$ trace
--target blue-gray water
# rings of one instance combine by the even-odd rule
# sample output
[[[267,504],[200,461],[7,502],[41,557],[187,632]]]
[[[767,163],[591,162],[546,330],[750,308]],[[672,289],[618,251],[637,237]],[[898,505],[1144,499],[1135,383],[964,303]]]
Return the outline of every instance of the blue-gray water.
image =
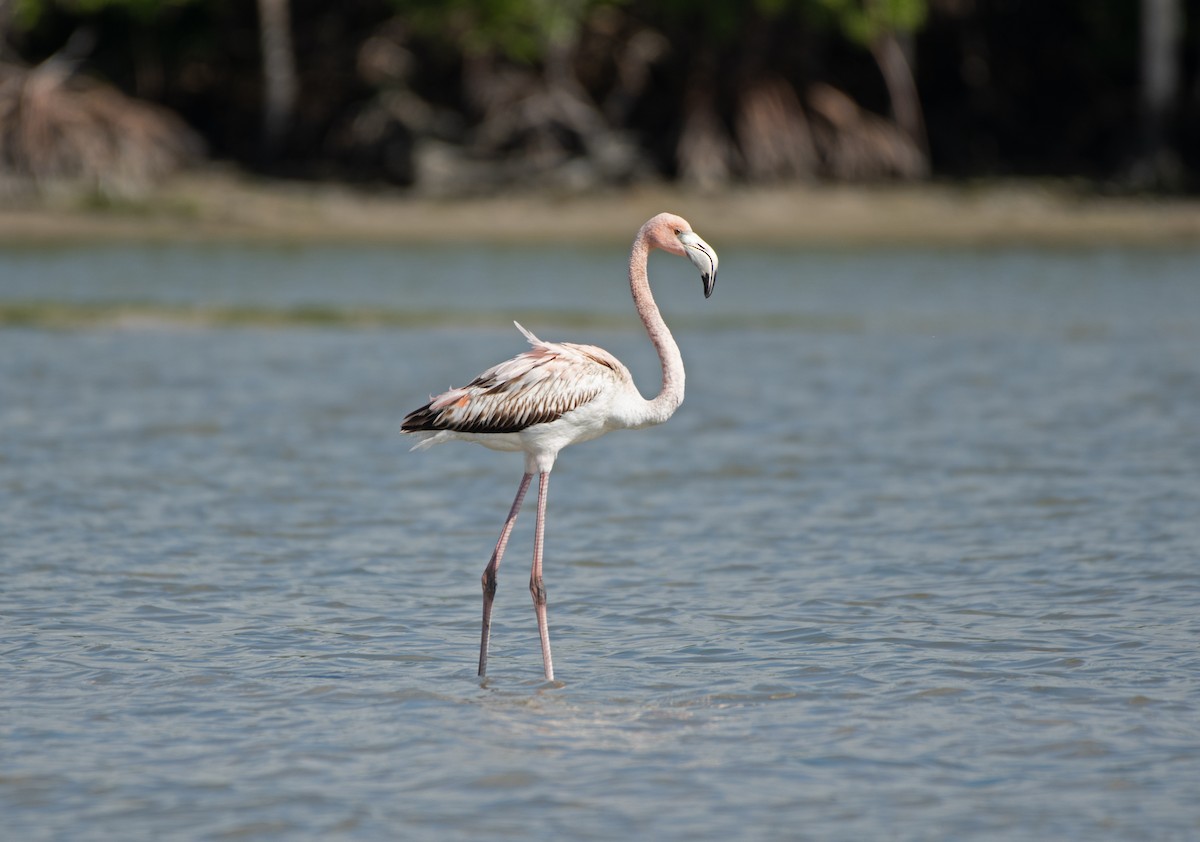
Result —
[[[533,510],[524,511],[501,571],[489,680],[476,679],[481,574],[521,473],[521,458],[460,444],[412,454],[396,431],[403,413],[523,347],[509,317],[547,338],[598,342],[624,358],[649,393],[656,387],[656,359],[630,313],[621,250],[121,248],[0,252],[0,300],[354,308],[441,313],[436,327],[189,326],[172,318],[0,331],[0,805],[5,838],[25,840],[316,839],[1192,839],[1200,835],[1200,251],[753,251],[718,241],[723,270],[709,302],[686,262],[656,256],[651,277],[688,362],[688,400],[666,427],[613,435],[563,452],[550,487],[546,574],[558,683],[544,684],[527,583]]]

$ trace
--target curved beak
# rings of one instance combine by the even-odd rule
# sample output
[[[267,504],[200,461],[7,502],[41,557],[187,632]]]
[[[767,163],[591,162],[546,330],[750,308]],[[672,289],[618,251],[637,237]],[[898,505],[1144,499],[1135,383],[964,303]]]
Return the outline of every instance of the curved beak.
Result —
[[[677,236],[688,258],[700,272],[704,288],[704,294],[706,298],[710,297],[713,291],[718,267],[718,258],[716,252],[706,242],[693,232],[685,232]]]

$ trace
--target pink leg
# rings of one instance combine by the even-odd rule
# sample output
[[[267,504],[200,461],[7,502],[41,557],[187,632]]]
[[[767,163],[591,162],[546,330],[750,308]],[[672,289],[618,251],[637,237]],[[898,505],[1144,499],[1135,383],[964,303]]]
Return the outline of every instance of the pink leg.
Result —
[[[491,617],[493,600],[497,584],[497,571],[523,500],[532,478],[532,473],[525,473],[522,480],[496,546],[489,562],[482,576],[483,598],[483,616],[478,675],[485,677],[490,637]]]
[[[545,677],[548,681],[554,678],[548,629],[546,592],[543,583],[542,569],[544,526],[549,474],[543,471],[539,478],[539,494],[535,532],[534,555],[530,583],[530,589],[533,599],[540,637]]]

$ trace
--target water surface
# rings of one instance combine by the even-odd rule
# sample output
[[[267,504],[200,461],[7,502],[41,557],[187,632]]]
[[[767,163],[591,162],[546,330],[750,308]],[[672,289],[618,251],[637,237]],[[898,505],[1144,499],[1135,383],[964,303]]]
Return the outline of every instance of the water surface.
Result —
[[[396,430],[405,411],[522,348],[512,317],[543,337],[601,343],[628,363],[648,394],[656,387],[656,360],[630,312],[619,255],[606,250],[121,248],[0,252],[0,302],[67,302],[102,315],[74,330],[0,329],[0,810],[12,839],[504,839],[556,834],[569,839],[1189,839],[1200,830],[1200,251],[1002,251],[750,252],[719,244],[723,273],[709,302],[685,262],[656,257],[651,275],[688,364],[688,399],[668,426],[610,436],[564,452],[550,484],[546,572],[558,682],[543,683],[527,580],[533,512],[522,515],[501,572],[488,681],[475,678],[481,573],[521,474],[520,457],[459,445],[412,454]],[[435,326],[192,325],[173,316],[193,307],[249,307],[260,313],[315,306],[432,315]],[[101,314],[115,301],[158,307],[159,319],[112,323]]]

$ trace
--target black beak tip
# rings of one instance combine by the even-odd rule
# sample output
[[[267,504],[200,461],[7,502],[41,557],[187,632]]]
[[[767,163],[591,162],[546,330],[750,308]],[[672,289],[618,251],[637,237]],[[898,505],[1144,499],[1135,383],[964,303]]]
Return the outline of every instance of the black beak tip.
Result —
[[[711,297],[715,284],[715,275],[711,275],[706,273],[702,277],[705,299]]]

